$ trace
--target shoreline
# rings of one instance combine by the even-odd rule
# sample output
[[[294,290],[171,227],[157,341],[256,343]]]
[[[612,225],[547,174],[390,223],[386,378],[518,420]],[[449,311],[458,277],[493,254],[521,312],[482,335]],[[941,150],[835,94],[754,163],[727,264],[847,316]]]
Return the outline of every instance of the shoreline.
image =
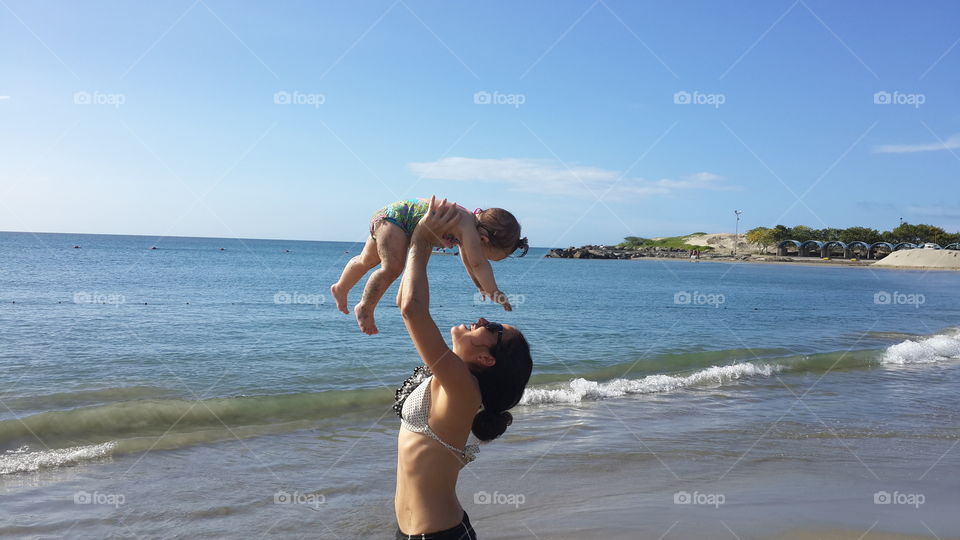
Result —
[[[674,260],[759,264],[780,264],[810,266],[872,267],[922,271],[939,270],[960,271],[960,250],[909,249],[895,251],[878,259],[865,259],[854,257],[831,257],[770,254],[746,250],[739,254],[731,252],[714,250],[701,251],[686,248],[664,247],[629,248],[616,246],[598,245],[588,245],[580,247],[560,248],[550,249],[544,258],[553,258],[615,260],[639,260],[643,259],[666,260]]]
[[[647,256],[628,258],[611,258],[605,260],[651,261],[696,262],[738,264],[772,265],[818,267],[834,267],[875,269],[888,270],[910,270],[926,272],[934,271],[951,272],[959,272],[960,268],[951,268],[924,266],[887,265],[876,265],[877,261],[830,259],[826,260],[817,258],[801,259],[793,257],[784,258],[773,255],[768,257],[746,256],[712,256],[708,255],[696,260],[681,256]],[[576,259],[573,257],[545,257],[560,259]]]
[[[709,258],[702,258],[695,262],[742,264],[773,265],[819,267],[827,266],[832,267],[861,268],[888,270],[913,270],[926,272],[931,271],[958,272],[960,269],[929,267],[903,266],[876,266],[875,262],[836,260],[798,260],[794,259],[788,260],[776,260],[746,259],[730,257],[713,257]],[[690,260],[674,257],[643,257],[629,260],[636,261],[650,260],[665,261],[688,261]]]

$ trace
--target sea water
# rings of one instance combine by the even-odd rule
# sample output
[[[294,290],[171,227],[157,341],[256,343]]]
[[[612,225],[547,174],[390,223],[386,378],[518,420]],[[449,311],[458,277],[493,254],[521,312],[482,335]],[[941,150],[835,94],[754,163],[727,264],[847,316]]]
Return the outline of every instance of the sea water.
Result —
[[[478,298],[457,256],[434,256],[430,262],[431,312],[441,329],[483,317],[519,326],[531,343],[535,364],[533,380],[504,439],[484,447],[479,459],[461,474],[461,499],[485,537],[531,536],[526,527],[552,537],[594,530],[617,537],[660,536],[675,521],[702,532],[730,524],[745,538],[795,523],[785,516],[756,517],[767,502],[776,514],[798,504],[825,525],[851,527],[908,506],[875,504],[874,493],[924,494],[924,504],[890,522],[888,529],[924,533],[923,523],[944,535],[960,534],[943,506],[959,502],[944,480],[960,470],[954,446],[960,437],[958,273],[649,260],[625,261],[546,259],[542,248],[526,256],[493,264],[498,283],[515,305],[511,313]],[[391,409],[393,390],[419,362],[394,304],[395,284],[376,311],[380,335],[362,335],[353,317],[337,312],[328,288],[362,243],[17,233],[0,235],[0,536],[104,537],[112,535],[353,538],[390,535],[397,421]],[[833,505],[811,495],[818,490],[843,500]],[[624,508],[648,508],[657,519],[645,519]],[[363,281],[349,298],[358,300]]]

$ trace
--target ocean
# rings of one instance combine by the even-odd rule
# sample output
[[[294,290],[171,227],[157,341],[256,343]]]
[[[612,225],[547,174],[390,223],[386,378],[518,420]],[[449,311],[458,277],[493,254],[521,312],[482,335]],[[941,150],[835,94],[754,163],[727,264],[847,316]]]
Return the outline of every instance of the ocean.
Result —
[[[481,538],[784,538],[811,533],[856,538],[868,531],[929,538],[960,537],[956,509],[960,500],[960,274],[953,272],[650,260],[627,261],[546,259],[546,249],[531,249],[528,257],[493,263],[499,285],[511,298],[513,313],[480,300],[456,256],[434,256],[430,262],[431,310],[441,329],[483,317],[516,325],[526,334],[534,353],[534,376],[505,436],[483,447],[477,460],[462,471],[459,496]],[[419,362],[389,290],[376,312],[380,334],[366,337],[352,318],[337,311],[328,289],[363,243],[0,232],[0,538],[387,538],[396,530],[392,511],[398,420],[392,410],[393,391]],[[352,307],[364,282],[350,295]]]

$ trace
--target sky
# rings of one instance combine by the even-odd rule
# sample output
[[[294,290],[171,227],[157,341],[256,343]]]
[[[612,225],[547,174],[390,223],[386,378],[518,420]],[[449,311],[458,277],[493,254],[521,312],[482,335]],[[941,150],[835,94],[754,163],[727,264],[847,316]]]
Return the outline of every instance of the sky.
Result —
[[[802,0],[735,2],[540,1],[480,3],[402,0],[351,2],[241,2],[217,0],[150,2],[0,0],[0,230],[362,241],[373,211],[395,200],[439,195],[473,208],[503,207],[517,215],[532,246],[558,247],[696,232],[733,232],[741,209],[740,231],[774,224],[891,229],[902,219],[960,231],[960,4],[946,0],[917,3]]]

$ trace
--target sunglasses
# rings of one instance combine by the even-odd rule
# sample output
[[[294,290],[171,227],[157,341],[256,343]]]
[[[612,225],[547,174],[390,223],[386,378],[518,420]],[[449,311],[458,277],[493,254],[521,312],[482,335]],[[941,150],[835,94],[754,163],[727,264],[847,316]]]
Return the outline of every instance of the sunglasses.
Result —
[[[497,333],[497,341],[495,346],[499,346],[501,344],[504,328],[502,324],[494,322],[488,322],[482,326],[486,329],[486,330]]]

